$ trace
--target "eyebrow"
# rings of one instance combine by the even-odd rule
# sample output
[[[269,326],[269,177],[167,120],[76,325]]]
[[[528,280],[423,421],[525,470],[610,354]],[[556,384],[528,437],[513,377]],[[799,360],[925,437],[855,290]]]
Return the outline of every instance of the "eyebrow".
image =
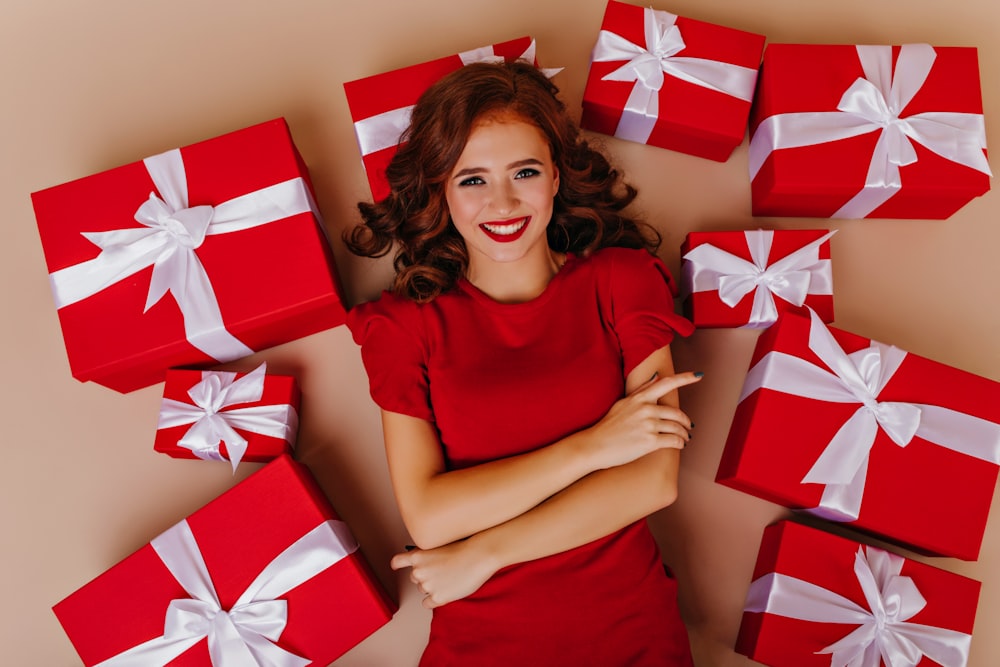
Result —
[[[531,165],[544,165],[541,160],[534,158],[528,158],[516,161],[507,165],[506,168],[508,170]],[[473,175],[487,171],[487,169],[483,167],[469,167],[456,172],[453,178],[458,178],[466,176]]]

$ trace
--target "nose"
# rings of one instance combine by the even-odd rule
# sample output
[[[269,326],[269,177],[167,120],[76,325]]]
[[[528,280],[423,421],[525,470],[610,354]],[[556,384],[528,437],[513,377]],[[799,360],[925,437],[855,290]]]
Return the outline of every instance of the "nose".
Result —
[[[501,217],[505,217],[516,209],[518,201],[512,184],[508,183],[503,183],[498,185],[494,192],[493,203],[494,208]]]

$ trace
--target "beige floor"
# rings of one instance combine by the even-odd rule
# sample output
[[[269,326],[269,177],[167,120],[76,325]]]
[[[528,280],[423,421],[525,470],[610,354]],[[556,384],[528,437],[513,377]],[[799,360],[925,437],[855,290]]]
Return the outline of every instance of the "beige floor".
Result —
[[[568,68],[558,79],[571,106],[579,108],[588,60],[604,8],[603,0],[569,1],[386,0],[374,3],[244,0],[102,0],[6,0],[0,7],[0,198],[4,211],[0,264],[3,324],[0,330],[0,401],[6,461],[0,473],[0,579],[6,600],[0,611],[0,639],[5,665],[48,666],[80,664],[48,607],[234,482],[227,465],[172,460],[150,451],[161,388],[157,385],[125,396],[70,378],[29,198],[30,192],[273,117],[285,115],[313,176],[332,237],[357,221],[354,203],[368,194],[341,82],[525,34],[536,36],[541,64]],[[666,238],[661,255],[676,271],[679,244],[688,230],[826,226],[841,230],[833,242],[838,325],[978,374],[1000,380],[1000,312],[997,307],[1000,199],[991,192],[946,221],[842,221],[750,218],[745,144],[724,165],[612,139],[606,145],[642,192],[641,205]],[[712,482],[755,334],[749,331],[703,331],[674,347],[679,367],[704,370],[707,378],[683,399],[698,428],[697,441],[683,458],[682,499],[651,521],[680,575],[699,667],[736,667],[750,663],[730,651],[761,529],[783,510]],[[234,367],[248,368],[265,358],[274,371],[299,374],[304,394],[300,452],[356,534],[384,583],[401,596],[401,610],[392,622],[339,661],[338,666],[415,666],[429,621],[409,583],[388,570],[388,557],[407,540],[387,482],[377,415],[355,345],[342,327],[259,354]],[[766,34],[771,42],[882,43],[926,42],[979,47],[989,140],[1000,141],[1000,6],[989,0],[904,0],[823,2],[787,0],[680,0],[654,3],[660,9]],[[934,559],[934,563],[984,581],[970,666],[992,667],[1000,654],[1000,520],[995,506],[979,563]],[[337,241],[335,251],[350,302],[372,298],[386,282],[389,266],[351,258]],[[237,480],[256,468],[243,465]]]

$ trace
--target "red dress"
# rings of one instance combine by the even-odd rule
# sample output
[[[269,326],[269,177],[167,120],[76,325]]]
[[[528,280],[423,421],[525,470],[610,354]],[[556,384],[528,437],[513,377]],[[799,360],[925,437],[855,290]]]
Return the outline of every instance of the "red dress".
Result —
[[[597,422],[624,393],[624,378],[637,364],[671,341],[675,332],[690,335],[694,325],[673,312],[674,282],[662,262],[645,251],[610,247],[585,258],[570,256],[541,295],[526,303],[499,304],[466,281],[424,305],[385,292],[379,300],[355,307],[347,322],[361,348],[373,398],[382,409],[425,419],[436,425],[449,469],[461,468],[540,448]],[[502,569],[473,595],[434,610],[429,642],[420,664],[424,667],[586,667],[658,667],[691,665],[686,631],[677,612],[675,583],[664,574],[660,554],[644,519],[608,536],[569,551]]]

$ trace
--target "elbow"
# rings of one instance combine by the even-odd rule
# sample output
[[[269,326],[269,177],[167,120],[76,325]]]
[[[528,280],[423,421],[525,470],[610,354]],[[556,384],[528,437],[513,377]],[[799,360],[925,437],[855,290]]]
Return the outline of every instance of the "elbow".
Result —
[[[678,492],[679,450],[660,450],[652,455],[656,460],[656,464],[651,466],[651,478],[653,489],[651,496],[655,505],[654,511],[670,506],[677,500]]]
[[[415,516],[411,513],[403,513],[403,520],[411,539],[413,545],[422,550],[433,549],[455,541],[455,539],[449,536],[445,526],[441,526],[439,521],[435,521],[433,518],[418,514]]]

